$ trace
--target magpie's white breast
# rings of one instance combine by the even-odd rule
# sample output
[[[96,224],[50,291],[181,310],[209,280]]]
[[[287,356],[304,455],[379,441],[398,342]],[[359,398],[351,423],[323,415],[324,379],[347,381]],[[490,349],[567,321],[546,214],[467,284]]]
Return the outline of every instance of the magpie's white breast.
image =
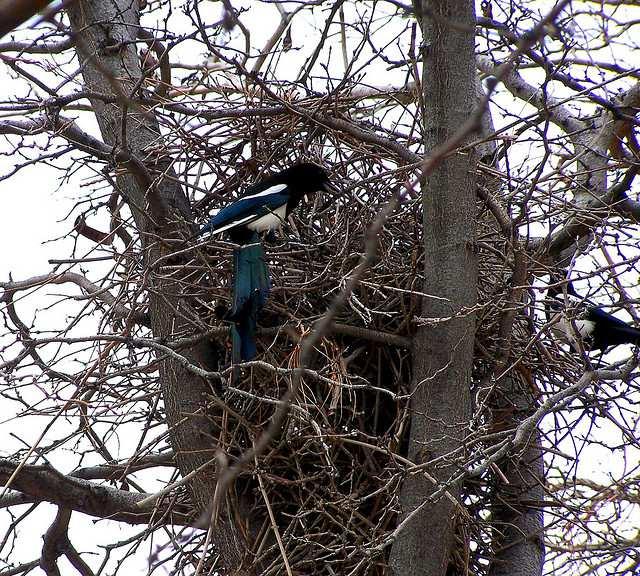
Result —
[[[259,233],[277,228],[282,225],[286,216],[286,204],[259,218],[247,224],[246,227]]]

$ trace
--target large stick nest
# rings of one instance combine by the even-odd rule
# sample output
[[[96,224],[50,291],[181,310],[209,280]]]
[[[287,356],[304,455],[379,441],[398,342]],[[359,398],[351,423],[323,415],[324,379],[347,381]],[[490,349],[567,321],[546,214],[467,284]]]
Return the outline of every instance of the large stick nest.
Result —
[[[410,344],[421,309],[425,281],[422,257],[422,208],[419,189],[390,217],[378,239],[378,256],[339,314],[335,329],[322,337],[281,433],[236,482],[237,521],[258,540],[253,551],[265,574],[285,574],[284,555],[294,573],[367,574],[384,573],[390,535],[398,523],[400,488],[407,469],[406,448],[409,425],[411,366]],[[291,386],[292,369],[299,366],[300,343],[345,284],[363,255],[365,232],[386,200],[405,182],[411,171],[380,159],[374,151],[341,142],[340,150],[322,159],[343,193],[335,202],[321,193],[297,211],[275,242],[265,243],[274,288],[260,318],[259,359],[275,368],[254,364],[213,385],[212,394],[220,395],[228,410],[212,411],[212,440],[231,461],[247,450],[265,430],[283,393]],[[476,379],[478,386],[491,375],[497,348],[506,344],[496,338],[501,315],[507,303],[513,263],[510,244],[483,203],[478,203],[479,292]],[[195,304],[194,325],[201,332],[224,326],[215,311],[230,302],[231,253],[233,245],[218,236],[193,250],[183,291]],[[229,166],[217,162],[212,192],[196,203],[199,221],[205,221],[209,212],[234,200],[236,189],[256,178],[256,166],[284,167],[298,158],[282,156],[281,150]],[[536,347],[521,355],[531,337],[519,303],[508,303],[521,309],[509,345],[519,356],[521,369],[535,361]],[[228,335],[223,331],[211,340],[222,369],[229,364]],[[465,540],[472,536],[479,545],[472,561],[481,572],[480,559],[488,554],[479,528],[459,530]],[[483,482],[468,487],[469,501],[478,510],[486,507],[488,488]],[[486,408],[476,415],[478,427],[491,425]],[[274,537],[270,511],[275,519],[285,555]],[[330,137],[321,143],[330,148]]]

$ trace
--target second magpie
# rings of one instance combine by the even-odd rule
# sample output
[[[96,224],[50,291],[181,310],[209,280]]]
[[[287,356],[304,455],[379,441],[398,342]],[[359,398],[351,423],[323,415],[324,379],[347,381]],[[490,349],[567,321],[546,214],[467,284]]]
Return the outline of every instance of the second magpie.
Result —
[[[640,344],[640,330],[630,325],[609,313],[605,312],[603,308],[578,295],[570,282],[566,283],[566,292],[560,284],[552,287],[548,290],[546,311],[548,321],[553,323],[551,327],[552,333],[571,346],[573,350],[578,350],[578,338],[581,342],[585,350],[602,350],[603,352],[609,348],[628,343],[636,345]]]

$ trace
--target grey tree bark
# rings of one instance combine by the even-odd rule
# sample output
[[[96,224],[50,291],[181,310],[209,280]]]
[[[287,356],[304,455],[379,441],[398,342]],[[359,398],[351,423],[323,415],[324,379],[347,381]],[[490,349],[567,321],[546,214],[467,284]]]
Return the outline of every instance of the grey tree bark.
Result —
[[[540,436],[537,429],[522,452],[497,463],[504,477],[495,474],[491,505],[491,522],[493,529],[493,557],[489,572],[489,576],[541,576],[544,562],[543,519],[541,504],[544,499],[544,466]],[[492,391],[488,403],[490,407],[493,431],[513,429],[536,410],[538,402],[533,393],[534,386],[527,371],[506,370],[514,360],[511,343],[515,323],[522,318],[517,312],[523,308],[526,292],[520,288],[529,282],[524,262],[524,250],[510,222],[510,231],[502,230],[506,237],[511,236],[503,250],[514,261],[514,270],[508,269],[506,281],[510,298],[503,305],[498,324],[496,349],[491,351],[496,362],[483,382]],[[483,114],[481,135],[488,139],[476,148],[482,163],[499,170],[495,157],[496,143],[489,138],[495,131],[491,113],[488,108]],[[499,204],[504,185],[500,178],[485,174],[478,181],[479,187],[484,187]],[[504,261],[488,251],[484,251],[479,254],[484,267],[504,272]],[[500,225],[487,210],[485,225],[496,230]],[[485,95],[478,79],[478,99]],[[501,205],[505,218],[509,218],[507,210]],[[521,325],[520,330],[528,331],[527,326]],[[496,381],[496,374],[505,374]]]
[[[489,574],[491,576],[538,576],[542,575],[545,553],[543,538],[543,517],[541,504],[544,499],[544,468],[539,433],[537,429],[522,452],[497,464],[504,475],[504,479],[497,479],[492,506],[492,516],[494,555]],[[509,428],[516,426],[532,413],[536,407],[536,403],[526,382],[510,377],[504,379],[499,386],[500,392],[511,409],[505,412],[510,415],[500,423]]]
[[[473,152],[458,152],[445,159],[429,177],[423,189],[425,270],[424,293],[438,297],[423,299],[422,316],[438,321],[418,328],[413,347],[412,418],[409,445],[409,458],[418,464],[429,463],[427,470],[439,483],[446,482],[456,471],[452,452],[463,447],[465,434],[470,416],[470,388],[475,328],[474,306],[477,298],[477,266],[474,242],[475,210],[475,156]],[[474,4],[472,0],[432,1],[421,0],[414,3],[425,39],[423,72],[425,144],[427,154],[454,134],[469,117],[475,103]],[[401,504],[404,517],[423,504],[422,509],[412,517],[399,534],[392,548],[390,561],[394,574],[406,576],[417,575],[439,576],[447,572],[456,535],[456,506],[449,498],[441,497],[433,502],[427,501],[437,488],[422,475],[407,477],[403,487]],[[448,492],[455,497],[460,487],[452,484]]]
[[[183,289],[178,278],[164,274],[161,267],[156,265],[159,259],[171,254],[171,240],[180,245],[178,231],[190,235],[192,218],[188,201],[167,158],[153,158],[152,151],[161,134],[154,116],[133,101],[142,74],[136,47],[139,25],[138,1],[134,0],[86,0],[69,5],[68,9],[78,56],[83,66],[83,77],[87,89],[112,99],[93,98],[92,102],[103,139],[114,149],[114,160],[128,170],[116,180],[119,192],[128,202],[142,241],[148,280],[149,309],[154,337],[167,338],[180,332],[189,332],[193,313],[181,296]],[[175,360],[165,359],[160,363],[160,379],[170,437],[181,473],[185,475],[208,462],[213,462],[217,446],[216,435],[207,398],[214,394],[208,382],[195,376]],[[233,523],[231,510],[220,517],[213,533],[213,540],[229,572],[240,574],[247,551],[246,542]],[[215,466],[211,465],[193,478],[189,485],[192,500],[198,514],[206,513],[211,503],[215,487]],[[180,352],[193,363],[205,365],[207,361],[209,341]]]

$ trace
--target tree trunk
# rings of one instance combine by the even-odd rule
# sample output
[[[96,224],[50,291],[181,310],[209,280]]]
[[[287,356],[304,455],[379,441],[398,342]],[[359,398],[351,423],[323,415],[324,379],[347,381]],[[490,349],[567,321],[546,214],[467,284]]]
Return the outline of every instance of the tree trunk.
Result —
[[[492,516],[494,555],[488,576],[541,576],[544,562],[543,519],[541,504],[544,499],[544,470],[539,431],[536,431],[522,452],[498,463],[506,481],[497,479],[492,505]],[[523,382],[517,382],[512,378],[506,378],[500,386],[501,392],[508,396],[509,402],[515,410],[512,417],[503,423],[510,428],[517,425],[535,410],[535,401]]]
[[[493,556],[488,576],[541,576],[544,562],[543,515],[540,505],[544,498],[544,466],[540,436],[537,430],[518,457],[508,457],[497,463],[503,475],[492,475],[494,485],[490,504],[493,533]],[[517,287],[527,284],[526,271],[518,271],[504,268],[504,260],[487,251],[481,254],[483,268],[491,267],[495,272],[501,272],[503,279],[498,279],[496,274],[489,275],[489,279],[500,282],[506,279],[513,300],[504,303],[496,347],[492,354],[496,363],[491,371],[491,375],[504,374],[496,383],[492,377],[487,377],[487,385],[494,389],[488,403],[492,409],[491,418],[494,431],[513,429],[536,410],[538,402],[533,393],[534,383],[527,381],[529,375],[527,371],[507,370],[515,359],[511,349],[514,322],[522,322],[522,317],[515,312],[522,309],[525,292]],[[499,166],[495,163],[496,142],[489,139],[495,131],[490,109],[483,114],[481,135],[487,139],[478,149],[481,161],[499,171]],[[479,183],[499,202],[502,189],[502,180],[485,174]],[[518,238],[514,236],[510,239],[505,238],[504,254],[518,246]],[[497,230],[500,226],[487,214],[486,226]],[[511,315],[511,320],[506,329],[504,314]],[[519,329],[524,331],[528,329],[526,325],[520,325]],[[479,87],[479,98],[483,95],[483,90]],[[513,254],[513,261],[517,260],[520,256]],[[504,328],[506,333],[499,333]]]
[[[171,253],[170,239],[179,239],[178,230],[182,225],[190,235],[193,219],[187,198],[177,181],[168,159],[149,160],[150,151],[156,147],[160,134],[159,126],[152,114],[141,109],[134,102],[137,95],[131,93],[142,75],[135,42],[139,25],[138,1],[134,0],[84,0],[70,5],[68,9],[79,59],[83,64],[83,78],[88,90],[117,98],[116,102],[105,103],[101,98],[91,100],[104,141],[114,147],[114,155],[131,171],[117,178],[118,191],[128,202],[139,232],[144,252],[150,317],[154,337],[169,339],[178,333],[194,333],[189,319],[193,314],[182,295],[185,290],[179,279],[154,265],[158,259]],[[185,475],[214,458],[219,431],[213,427],[206,399],[214,393],[208,382],[195,376],[179,363],[166,358],[160,365],[160,383],[163,395],[170,437],[181,473]],[[231,513],[223,513],[213,533],[213,541],[229,572],[238,573],[247,552],[246,543],[231,520]],[[216,482],[214,465],[192,479],[189,485],[192,500],[199,515],[206,512],[211,504]],[[179,351],[194,364],[206,364],[209,342]],[[123,113],[126,125],[122,131]],[[121,142],[123,131],[127,142]],[[165,172],[170,178],[161,178]]]
[[[412,417],[409,445],[409,458],[419,464],[434,461],[427,471],[440,482],[446,482],[457,470],[451,452],[462,447],[470,415],[470,392],[475,326],[474,306],[477,298],[477,267],[475,249],[475,157],[473,152],[458,152],[445,159],[429,177],[423,190],[425,269],[425,292],[440,299],[424,298],[421,314],[426,318],[443,319],[433,325],[420,327],[416,333],[413,350]],[[427,154],[454,134],[468,118],[475,102],[474,7],[472,0],[423,1],[415,3],[425,41],[423,77],[425,120],[425,147]],[[441,497],[434,502],[428,502],[407,524],[398,536],[392,548],[391,563],[394,573],[403,576],[420,575],[439,576],[447,572],[455,539],[456,508],[449,498]],[[402,509],[405,516],[425,502],[437,489],[423,475],[407,477],[402,492]],[[451,485],[448,491],[455,497],[459,491],[459,486]]]

